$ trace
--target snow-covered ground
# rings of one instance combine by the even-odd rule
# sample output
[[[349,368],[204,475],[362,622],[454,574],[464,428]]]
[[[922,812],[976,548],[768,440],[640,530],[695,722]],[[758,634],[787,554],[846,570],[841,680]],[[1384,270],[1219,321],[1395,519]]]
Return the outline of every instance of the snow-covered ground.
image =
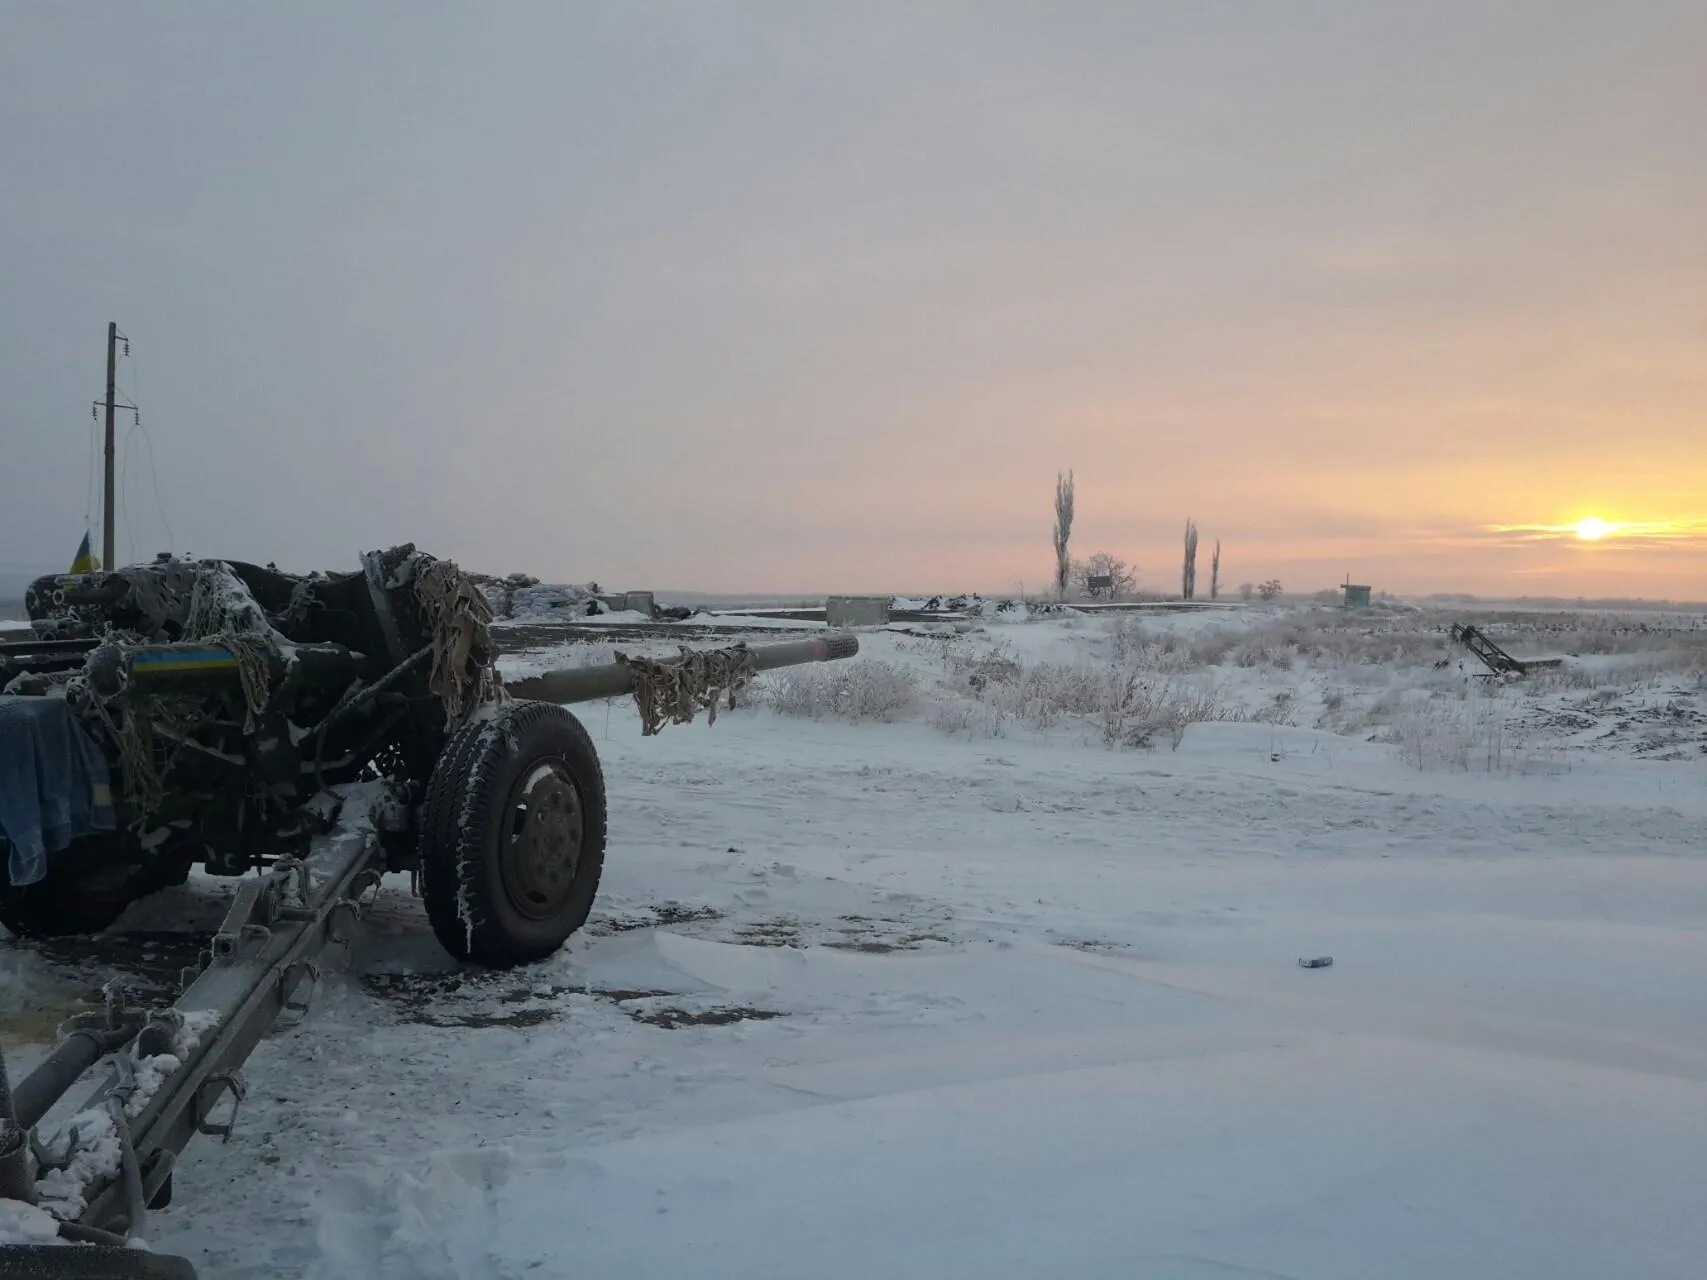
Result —
[[[270,1038],[249,1062],[250,1092],[230,1143],[197,1140],[178,1174],[174,1207],[152,1218],[155,1247],[192,1256],[206,1277],[1132,1277],[1190,1278],[1697,1277],[1707,1246],[1707,874],[1707,731],[1700,617],[1643,630],[1613,618],[1494,621],[1489,632],[1517,653],[1578,653],[1560,670],[1501,686],[1472,678],[1428,614],[1370,618],[1256,611],[1123,620],[1068,618],[930,634],[866,633],[859,661],[771,675],[762,705],[644,740],[627,704],[583,707],[611,789],[611,845],[594,923],[554,960],[511,974],[456,970],[397,877],[343,971],[325,977],[311,1018]],[[135,908],[129,928],[219,910],[218,884],[203,881]],[[46,973],[35,958],[1,951],[13,1001]],[[516,670],[603,656],[587,647],[515,660]]]

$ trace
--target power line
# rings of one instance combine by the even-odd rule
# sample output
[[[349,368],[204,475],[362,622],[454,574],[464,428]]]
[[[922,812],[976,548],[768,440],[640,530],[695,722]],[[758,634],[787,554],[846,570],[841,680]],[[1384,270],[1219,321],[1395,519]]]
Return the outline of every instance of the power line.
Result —
[[[134,429],[139,430],[146,445],[150,475],[158,513],[167,536],[168,553],[175,553],[175,541],[169,521],[167,517],[158,484],[158,477],[152,440],[147,428],[143,426],[138,418]]]
[[[151,435],[141,421],[140,402],[140,371],[131,351],[129,339],[110,325],[109,332],[109,382],[107,400],[96,404],[96,414],[105,404],[110,432],[112,412],[122,407],[133,414],[133,425],[125,436],[122,449],[123,457],[117,497],[122,499],[124,524],[130,559],[136,558],[138,549],[129,494],[129,473],[132,439],[139,432],[147,449],[151,485],[156,501],[157,512],[167,537],[169,553],[175,550],[175,540],[159,486],[157,465]],[[117,390],[118,342],[123,342],[122,358],[129,366],[131,385],[129,394],[121,402]],[[108,511],[110,517],[117,501],[109,494]]]
[[[130,504],[128,498],[128,476],[131,438],[135,435],[140,425],[138,421],[126,434],[123,447],[123,459],[121,475],[120,495],[123,499],[123,513],[129,560],[134,561],[136,554],[136,541],[132,524]]]
[[[89,454],[86,481],[85,534],[93,528],[94,510],[98,488],[99,419],[97,406],[92,412],[88,432]]]

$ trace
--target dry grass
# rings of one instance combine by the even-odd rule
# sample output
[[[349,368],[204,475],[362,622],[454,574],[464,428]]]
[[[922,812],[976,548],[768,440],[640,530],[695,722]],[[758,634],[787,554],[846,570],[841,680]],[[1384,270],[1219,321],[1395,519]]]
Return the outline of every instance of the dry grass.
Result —
[[[864,658],[852,662],[789,668],[762,676],[754,686],[761,702],[779,713],[815,719],[831,717],[856,721],[891,721],[903,718],[917,709],[919,692],[917,676],[910,668],[878,659]]]
[[[1000,626],[963,635],[895,637],[891,657],[785,670],[761,678],[756,702],[782,714],[867,722],[918,719],[949,735],[984,739],[1022,732],[1130,747],[1177,746],[1190,723],[1232,720],[1314,728],[1390,746],[1411,767],[1501,774],[1562,768],[1571,750],[1624,750],[1638,757],[1675,758],[1707,746],[1707,710],[1697,712],[1692,695],[1707,689],[1707,627],[1687,617],[1670,626],[1578,617],[1476,619],[1516,654],[1576,653],[1582,656],[1518,680],[1486,680],[1474,658],[1451,643],[1447,628],[1460,617],[1445,612],[1349,615],[1337,609],[1313,609],[1242,618],[1239,623],[1174,629],[1133,616],[1086,620],[1051,633],[1047,656],[1024,656],[1009,641],[1029,634]],[[579,646],[569,665],[609,660],[610,646]]]

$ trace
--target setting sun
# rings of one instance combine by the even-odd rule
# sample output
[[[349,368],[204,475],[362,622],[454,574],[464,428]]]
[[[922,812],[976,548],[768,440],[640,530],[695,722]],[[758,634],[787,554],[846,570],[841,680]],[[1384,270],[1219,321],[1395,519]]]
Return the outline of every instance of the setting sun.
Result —
[[[1579,539],[1586,541],[1598,541],[1614,531],[1617,526],[1596,516],[1587,516],[1574,525],[1574,532]]]

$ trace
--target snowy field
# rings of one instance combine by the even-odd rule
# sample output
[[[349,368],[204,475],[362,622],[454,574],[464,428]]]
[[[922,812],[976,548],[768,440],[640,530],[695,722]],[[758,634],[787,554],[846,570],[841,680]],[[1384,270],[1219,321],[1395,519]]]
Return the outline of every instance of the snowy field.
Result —
[[[755,705],[645,741],[628,704],[583,707],[610,786],[610,849],[594,922],[552,961],[506,975],[456,970],[437,949],[404,881],[392,882],[360,948],[322,982],[313,1014],[260,1047],[235,1137],[190,1146],[172,1209],[152,1217],[155,1246],[190,1256],[206,1276],[458,1280],[480,1277],[1152,1277],[1158,1280],[1698,1277],[1707,1246],[1707,860],[1707,634],[1700,615],[1542,615],[1476,620],[1515,654],[1566,656],[1562,667],[1503,684],[1478,679],[1444,643],[1448,615],[1254,611],[1121,619],[1073,617],[865,634],[858,661],[769,675]],[[0,1025],[17,1045],[81,982],[59,957],[6,949]],[[202,880],[134,908],[120,932],[219,915],[221,884]],[[607,645],[515,657],[515,670],[608,658]]]

